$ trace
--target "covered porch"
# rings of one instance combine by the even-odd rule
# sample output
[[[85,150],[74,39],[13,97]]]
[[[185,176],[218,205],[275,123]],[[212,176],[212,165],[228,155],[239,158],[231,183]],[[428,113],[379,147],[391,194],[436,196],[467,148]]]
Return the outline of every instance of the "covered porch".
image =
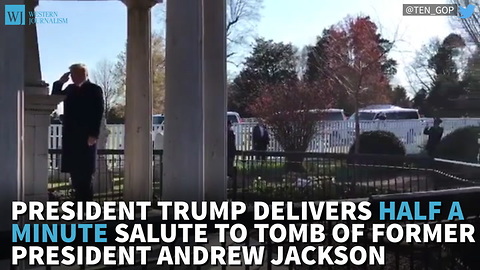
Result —
[[[166,114],[169,118],[164,139],[162,199],[187,201],[202,200],[222,201],[226,199],[226,62],[225,1],[207,0],[169,1],[167,8],[166,65]],[[3,174],[0,195],[2,199],[0,210],[6,216],[11,216],[11,201],[46,201],[48,197],[47,189],[48,179],[48,137],[49,115],[62,100],[58,97],[49,95],[48,84],[43,81],[40,65],[36,25],[6,25],[2,23],[0,27],[0,108],[0,149],[1,155],[0,170]],[[146,0],[123,0],[128,16],[126,106],[125,151],[124,156],[125,171],[123,199],[127,201],[151,200],[153,187],[153,149],[151,136],[152,118],[151,22],[151,8],[162,1]],[[25,5],[26,15],[43,2],[36,0],[4,0],[3,5]],[[11,231],[11,221],[7,218],[0,222],[0,231]],[[2,270],[10,266],[8,261],[0,263]]]

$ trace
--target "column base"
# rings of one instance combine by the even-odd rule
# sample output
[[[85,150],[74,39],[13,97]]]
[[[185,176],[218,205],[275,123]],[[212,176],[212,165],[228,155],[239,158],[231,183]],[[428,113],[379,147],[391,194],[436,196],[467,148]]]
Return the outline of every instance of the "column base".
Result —
[[[24,184],[25,196],[24,201],[39,201],[46,202],[48,198],[49,161],[48,150],[50,115],[56,108],[59,103],[63,100],[64,96],[51,96],[39,94],[32,94],[30,93],[25,95],[25,129],[24,148],[25,172],[24,171],[25,180]]]

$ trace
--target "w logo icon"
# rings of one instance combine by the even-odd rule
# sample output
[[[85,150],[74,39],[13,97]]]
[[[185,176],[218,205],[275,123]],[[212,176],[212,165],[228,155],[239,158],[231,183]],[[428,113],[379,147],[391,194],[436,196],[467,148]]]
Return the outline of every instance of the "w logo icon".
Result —
[[[5,5],[5,25],[25,25],[25,5]]]

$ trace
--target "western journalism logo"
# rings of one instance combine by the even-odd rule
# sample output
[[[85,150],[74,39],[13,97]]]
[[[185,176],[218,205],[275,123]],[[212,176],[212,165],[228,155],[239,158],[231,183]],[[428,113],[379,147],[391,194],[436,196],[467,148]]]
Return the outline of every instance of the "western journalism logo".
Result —
[[[5,25],[25,25],[25,5],[5,5]]]
[[[68,23],[68,18],[63,18],[58,16],[58,12],[52,11],[30,11],[26,12],[25,5],[5,5],[5,25],[17,25],[48,24],[64,24]]]

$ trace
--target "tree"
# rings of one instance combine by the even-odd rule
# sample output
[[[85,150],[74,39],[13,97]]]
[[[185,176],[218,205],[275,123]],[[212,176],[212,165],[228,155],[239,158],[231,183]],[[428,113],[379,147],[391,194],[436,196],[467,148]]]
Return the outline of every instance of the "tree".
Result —
[[[381,34],[378,34],[380,48],[382,52],[382,53],[385,57],[382,61],[381,65],[383,73],[389,77],[390,79],[394,77],[397,73],[397,69],[398,63],[395,59],[387,57],[389,52],[391,51],[395,43],[391,41],[382,37]]]
[[[422,115],[426,115],[430,113],[432,111],[430,107],[429,109],[428,103],[426,101],[428,94],[427,90],[425,88],[421,88],[420,90],[416,92],[412,101],[413,104],[411,105],[415,108],[417,108]]]
[[[158,114],[164,112],[165,89],[165,43],[163,38],[161,34],[157,32],[152,32],[152,48],[153,92],[153,114]],[[126,84],[126,51],[124,51],[119,54],[117,58],[117,62],[115,66],[115,74],[117,86],[123,92],[120,92],[124,95]]]
[[[260,89],[260,94],[250,106],[250,110],[258,117],[264,120],[274,134],[275,138],[285,151],[289,153],[287,157],[287,170],[296,171],[302,170],[302,166],[303,156],[294,153],[305,152],[313,138],[317,134],[319,126],[318,123],[322,118],[322,112],[314,112],[310,111],[329,108],[333,99],[328,87],[318,83],[308,83],[297,80],[292,80],[286,82],[275,84],[265,84]]]
[[[154,33],[152,37],[152,51],[153,89],[153,113],[156,114],[164,113],[165,97],[165,42],[161,35]]]
[[[465,91],[468,93],[480,92],[480,52],[478,48],[472,53],[472,54],[468,60],[466,68],[464,73],[463,80],[465,83]]]
[[[426,114],[431,115],[438,111],[451,108],[451,99],[457,98],[466,92],[465,82],[461,81],[459,62],[457,59],[462,53],[461,49],[466,46],[462,37],[456,34],[450,34],[442,40],[444,41],[433,40],[418,53],[416,60],[412,66],[412,72],[417,82],[417,87],[421,87],[426,90],[427,94],[422,107]]]
[[[227,59],[230,63],[235,61],[231,61],[245,45],[247,45],[255,32],[257,22],[260,20],[260,12],[263,7],[263,0],[227,0],[227,23],[226,27],[227,41]]]
[[[244,67],[233,81],[229,88],[230,92],[229,109],[239,112],[242,116],[247,117],[252,115],[248,108],[251,103],[259,96],[260,89],[266,85],[277,85],[286,82],[298,80],[297,72],[298,62],[297,50],[292,44],[276,43],[271,40],[257,39],[251,55],[247,57],[244,63]]]
[[[305,46],[299,51],[298,56],[297,71],[297,75],[301,80],[305,80],[305,74],[307,73],[308,65],[308,57],[310,49],[310,46]]]
[[[125,104],[125,100],[126,80],[126,50],[124,50],[117,55],[117,58],[114,69],[115,75],[115,83],[121,94],[122,99],[121,104]]]
[[[392,104],[395,105],[402,107],[410,107],[412,106],[412,102],[408,96],[405,88],[401,86],[397,86],[393,88],[392,93]]]
[[[103,89],[105,102],[105,116],[108,120],[108,115],[110,111],[118,102],[121,96],[121,92],[116,82],[115,65],[114,63],[106,59],[104,59],[97,63],[91,74],[92,81],[99,85]]]
[[[315,46],[307,46],[308,55],[306,71],[304,75],[304,79],[311,82],[317,80],[323,80],[333,74],[328,69],[329,55],[327,54],[332,53],[329,42],[338,43],[331,34],[338,34],[339,29],[344,32],[347,36],[351,33],[353,33],[351,29],[355,19],[347,19],[339,24],[323,31],[322,35],[318,37]],[[384,38],[376,31],[371,31],[371,35],[370,39],[374,40],[378,47],[378,54],[382,56],[378,61],[381,66],[381,70],[385,75],[386,78],[391,78],[397,73],[397,62],[393,59],[387,57],[392,48],[393,48],[394,42]],[[349,94],[344,91],[337,91],[337,100],[334,106],[345,109],[349,113],[353,113],[355,105],[354,99]],[[369,17],[362,17],[366,20],[369,21]],[[370,22],[372,27],[377,28],[374,24]],[[388,93],[386,89],[384,94]],[[383,104],[384,100],[380,99]]]
[[[430,40],[427,44],[423,45],[421,49],[417,51],[413,62],[407,69],[406,75],[407,75],[411,88],[415,90],[422,88],[428,93],[430,90],[432,82],[435,80],[435,70],[430,66],[430,61],[438,51],[441,44],[440,40],[437,38],[435,38]]]
[[[124,124],[125,118],[125,105],[119,103],[112,107],[107,113],[107,115],[108,123],[113,124]]]
[[[390,99],[390,94],[389,77],[385,66],[388,62],[387,54],[390,50],[377,32],[377,27],[375,23],[371,21],[369,17],[359,17],[355,18],[348,18],[339,24],[332,27],[329,32],[325,54],[327,66],[327,77],[332,81],[332,85],[337,91],[338,106],[355,111],[355,129],[356,141],[358,141],[360,130],[358,111],[361,106],[382,103],[389,103]],[[355,153],[358,153],[359,145],[357,143]],[[353,107],[348,108],[347,105],[353,105]]]
[[[313,46],[308,46],[305,48],[307,52],[306,68],[303,75],[303,79],[309,82],[319,81],[325,79],[327,71],[326,72],[327,64],[327,58],[326,53],[328,44],[329,36],[329,29],[324,29],[322,36],[318,36],[316,44]]]
[[[227,47],[227,61],[232,64],[236,64],[238,62],[233,59],[241,56],[239,52],[244,50],[246,45],[249,45],[253,38],[257,27],[257,24],[261,17],[260,13],[263,8],[263,0],[226,0],[226,25]],[[163,8],[160,12],[160,19],[165,22],[166,13]]]
[[[460,26],[465,31],[469,38],[471,42],[473,42],[477,47],[480,46],[480,17],[477,12],[473,12],[473,14],[468,18],[463,18],[457,17],[457,22]],[[450,0],[451,3],[459,5],[464,7],[472,4],[476,6],[476,7],[480,6],[480,1],[476,0]]]

